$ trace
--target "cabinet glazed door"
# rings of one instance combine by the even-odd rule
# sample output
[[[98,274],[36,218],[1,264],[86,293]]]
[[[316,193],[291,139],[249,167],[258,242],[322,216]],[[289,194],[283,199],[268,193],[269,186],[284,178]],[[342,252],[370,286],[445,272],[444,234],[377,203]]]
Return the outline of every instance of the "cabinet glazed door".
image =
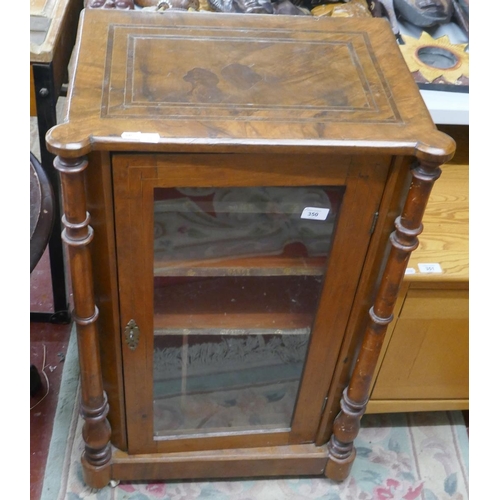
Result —
[[[129,453],[163,452],[277,445],[313,442],[367,249],[374,215],[378,208],[388,169],[388,157],[377,162],[365,157],[334,157],[323,155],[115,155],[113,171],[127,426]]]

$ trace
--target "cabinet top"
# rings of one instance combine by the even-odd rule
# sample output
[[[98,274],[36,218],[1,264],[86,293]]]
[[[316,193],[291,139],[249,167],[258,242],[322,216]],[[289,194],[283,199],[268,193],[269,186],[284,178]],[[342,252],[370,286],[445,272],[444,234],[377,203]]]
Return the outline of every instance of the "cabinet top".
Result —
[[[116,11],[83,9],[81,16],[65,120],[47,133],[48,150],[63,156],[78,156],[94,150],[132,151],[246,152],[253,151],[325,151],[330,147],[345,153],[377,151],[415,156],[434,161],[446,161],[454,154],[455,141],[436,129],[387,22],[382,19],[358,18],[321,18],[309,16],[294,16],[167,11],[163,13],[140,11]]]

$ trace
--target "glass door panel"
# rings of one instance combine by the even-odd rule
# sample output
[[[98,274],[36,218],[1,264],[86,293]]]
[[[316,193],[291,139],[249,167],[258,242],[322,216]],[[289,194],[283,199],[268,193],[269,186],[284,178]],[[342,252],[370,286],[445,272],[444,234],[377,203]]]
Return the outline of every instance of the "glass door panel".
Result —
[[[249,188],[154,188],[154,431],[155,437],[286,429],[290,427],[315,316],[322,288],[327,259],[344,191],[343,187],[253,187]]]

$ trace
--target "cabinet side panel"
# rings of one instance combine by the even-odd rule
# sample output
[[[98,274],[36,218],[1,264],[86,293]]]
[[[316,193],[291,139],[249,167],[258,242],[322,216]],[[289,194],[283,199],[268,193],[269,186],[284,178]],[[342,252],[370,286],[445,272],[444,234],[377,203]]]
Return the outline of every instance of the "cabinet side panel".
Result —
[[[97,278],[94,285],[96,303],[100,312],[98,323],[102,365],[102,372],[104,388],[108,396],[110,410],[108,416],[112,430],[112,444],[125,451],[127,446],[123,392],[122,359],[120,344],[120,330],[118,300],[116,254],[114,231],[114,216],[111,179],[110,161],[108,153],[96,153],[91,154],[86,180],[86,193],[89,213],[91,214],[94,238],[90,246],[93,270]]]
[[[379,207],[377,223],[373,233],[348,323],[330,388],[327,401],[317,433],[316,444],[321,445],[327,442],[330,438],[333,421],[340,409],[340,400],[343,389],[347,386],[349,379],[369,316],[368,311],[372,305],[384,265],[389,253],[389,235],[393,231],[395,219],[401,212],[411,179],[409,171],[410,158],[395,157],[392,162],[381,203]]]

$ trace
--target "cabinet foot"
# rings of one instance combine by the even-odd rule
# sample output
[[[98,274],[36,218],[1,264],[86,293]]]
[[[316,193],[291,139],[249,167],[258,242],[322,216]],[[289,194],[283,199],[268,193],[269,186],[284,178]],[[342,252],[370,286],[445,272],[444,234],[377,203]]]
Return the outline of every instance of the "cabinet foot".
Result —
[[[83,472],[83,479],[86,484],[91,488],[101,489],[111,484],[111,465],[110,463],[100,466],[95,466],[90,464],[83,454],[81,460]]]
[[[341,459],[334,457],[330,455],[325,468],[325,476],[333,481],[337,482],[341,482],[345,480],[349,475],[354,461],[356,456],[356,451],[354,447],[351,453],[347,458]]]

